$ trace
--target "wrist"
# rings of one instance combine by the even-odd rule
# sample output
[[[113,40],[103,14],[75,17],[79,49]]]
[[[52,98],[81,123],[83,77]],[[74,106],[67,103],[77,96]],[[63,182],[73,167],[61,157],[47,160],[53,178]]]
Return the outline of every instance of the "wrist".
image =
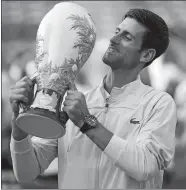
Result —
[[[12,117],[12,121],[15,121],[18,116],[18,114],[14,113],[13,113]]]
[[[83,133],[85,133],[89,130],[96,128],[98,122],[97,118],[93,115],[88,114],[84,116],[86,117],[85,118],[83,123],[80,128],[80,131]]]
[[[99,126],[98,123],[95,127],[91,128],[90,128],[83,133],[85,134],[89,137],[90,137],[98,132],[96,131],[99,131]]]
[[[97,123],[95,128],[92,128],[86,131],[84,134],[86,134],[86,136],[90,139],[91,139],[103,152],[109,143],[114,134],[110,131],[105,128],[102,124],[98,122],[99,123]]]
[[[16,117],[13,116],[12,119],[12,123],[11,121],[12,125],[12,135],[15,140],[19,141],[27,137],[29,135],[23,131],[17,126],[16,121]]]
[[[80,130],[82,126],[83,126],[85,122],[84,120],[80,120],[78,124],[77,125],[77,126]]]

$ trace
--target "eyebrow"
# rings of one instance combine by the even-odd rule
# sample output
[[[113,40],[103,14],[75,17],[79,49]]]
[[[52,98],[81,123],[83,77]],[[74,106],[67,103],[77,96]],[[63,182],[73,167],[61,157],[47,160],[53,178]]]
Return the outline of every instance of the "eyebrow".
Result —
[[[122,33],[131,35],[134,40],[135,38],[135,36],[128,31],[126,30],[125,29]],[[120,31],[121,29],[118,27],[115,29]]]

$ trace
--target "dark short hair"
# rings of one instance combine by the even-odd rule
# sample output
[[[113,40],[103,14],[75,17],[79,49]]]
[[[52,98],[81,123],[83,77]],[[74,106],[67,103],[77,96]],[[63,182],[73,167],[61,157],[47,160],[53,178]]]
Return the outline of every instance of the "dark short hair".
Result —
[[[161,17],[154,13],[148,10],[144,9],[130,9],[124,16],[122,20],[123,20],[128,17],[135,19],[138,22],[145,26],[149,31],[146,32],[143,38],[143,40],[141,48],[143,49],[148,48],[152,48],[156,50],[156,54],[153,60],[147,63],[146,64],[144,67],[149,66],[154,60],[160,56],[165,52],[169,45],[169,30],[167,25],[163,19]]]

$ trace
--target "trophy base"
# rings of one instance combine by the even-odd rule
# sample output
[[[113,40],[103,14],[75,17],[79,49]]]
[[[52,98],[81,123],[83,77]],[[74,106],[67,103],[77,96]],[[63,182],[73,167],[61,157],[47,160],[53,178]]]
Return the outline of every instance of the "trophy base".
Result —
[[[50,112],[43,109],[39,109],[35,108],[37,109],[32,109],[25,111],[27,112],[20,113],[16,120],[16,122],[20,129],[26,133],[42,138],[51,139],[56,139],[61,137],[65,135],[65,126],[62,126],[62,125],[57,119],[55,115],[54,115]]]

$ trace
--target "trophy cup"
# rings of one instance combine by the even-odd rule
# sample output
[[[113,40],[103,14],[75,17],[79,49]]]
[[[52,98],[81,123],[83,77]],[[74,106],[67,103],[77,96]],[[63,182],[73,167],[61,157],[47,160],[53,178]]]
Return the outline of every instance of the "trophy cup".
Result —
[[[45,15],[40,24],[37,32],[36,43],[36,51],[35,64],[37,71],[35,77],[37,86],[37,90],[34,96],[34,99],[32,104],[28,106],[22,103],[20,105],[21,108],[18,116],[16,122],[20,129],[31,135],[43,138],[54,139],[62,137],[65,133],[65,124],[68,120],[68,116],[65,112],[61,111],[61,105],[65,94],[68,89],[69,84],[73,83],[79,71],[91,55],[96,41],[96,32],[95,23],[85,8],[75,3],[67,2],[63,2],[57,4]]]

